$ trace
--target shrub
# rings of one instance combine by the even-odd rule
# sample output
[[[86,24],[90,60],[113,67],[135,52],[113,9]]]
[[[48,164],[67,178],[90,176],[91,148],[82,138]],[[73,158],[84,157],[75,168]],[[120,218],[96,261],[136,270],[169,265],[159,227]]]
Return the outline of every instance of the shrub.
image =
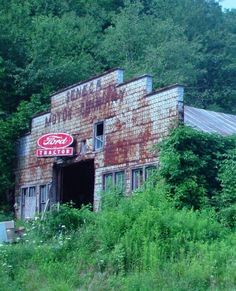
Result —
[[[232,161],[224,164],[224,161],[228,152],[236,148],[236,139],[234,136],[224,137],[212,134],[202,132],[183,126],[181,126],[174,130],[169,138],[163,141],[158,147],[160,151],[160,174],[162,178],[164,178],[170,190],[171,195],[178,207],[187,207],[197,209],[210,206],[217,206],[215,196],[221,191],[223,184],[218,178],[219,170],[219,164],[223,163],[221,170],[221,179],[227,167],[229,172],[233,168]],[[225,178],[227,176],[231,181],[231,187],[235,187],[235,181],[234,176],[225,174]],[[231,188],[229,192],[233,193]]]
[[[28,235],[27,239],[35,240],[48,239],[59,236],[60,235],[64,235],[77,230],[88,220],[93,219],[94,213],[91,212],[89,206],[84,206],[79,210],[73,207],[73,204],[59,204],[53,206],[51,210],[47,212],[44,218],[36,217],[36,219],[27,223],[26,226],[28,230]]]

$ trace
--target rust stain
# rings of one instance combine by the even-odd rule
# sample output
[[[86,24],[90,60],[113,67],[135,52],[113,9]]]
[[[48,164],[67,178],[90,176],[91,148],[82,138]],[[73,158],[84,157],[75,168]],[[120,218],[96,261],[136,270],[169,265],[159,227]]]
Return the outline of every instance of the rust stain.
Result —
[[[68,165],[88,159],[94,159],[95,175],[95,191],[100,192],[102,171],[115,170],[120,166],[129,169],[135,165],[139,165],[152,162],[156,163],[156,156],[150,149],[150,145],[155,143],[164,136],[168,135],[169,129],[173,123],[176,124],[178,119],[178,111],[176,93],[171,96],[163,91],[147,94],[147,81],[141,77],[125,83],[120,81],[118,70],[114,70],[101,76],[70,87],[52,96],[51,101],[51,112],[34,119],[34,126],[23,147],[25,152],[19,159],[19,166],[16,170],[17,179],[16,184],[16,193],[20,192],[19,188],[28,183],[36,183],[38,188],[41,183],[47,184],[51,182],[52,178],[53,167],[57,164],[57,159],[53,158],[35,158],[36,143],[37,139],[43,134],[51,132],[65,132],[73,135],[75,139],[75,156],[63,161],[64,165]],[[104,147],[96,152],[94,149],[94,124],[99,121],[104,121]],[[83,141],[86,141],[86,149],[82,154],[81,147]],[[130,184],[128,180],[130,177],[128,173],[126,179],[126,184]]]

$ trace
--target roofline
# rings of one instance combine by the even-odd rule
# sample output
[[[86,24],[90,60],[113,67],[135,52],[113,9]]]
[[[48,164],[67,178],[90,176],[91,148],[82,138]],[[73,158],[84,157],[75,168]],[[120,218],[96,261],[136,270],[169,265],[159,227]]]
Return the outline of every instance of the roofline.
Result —
[[[176,83],[177,84],[174,84],[160,88],[161,89],[157,89],[154,91],[145,95],[145,97],[151,96],[157,94],[157,93],[161,93],[161,92],[165,91],[178,87],[183,87],[184,89],[185,85]]]
[[[101,74],[100,74],[93,76],[90,78],[79,82],[71,85],[67,87],[61,89],[55,92],[48,96],[50,97],[50,98],[60,93],[73,88],[80,85],[84,84],[98,78],[113,72],[119,70],[120,70],[124,71],[125,70],[119,67],[111,69],[110,69]]]
[[[234,116],[235,118],[236,114],[233,114],[220,111],[216,111],[203,108],[196,107],[188,105],[189,104],[184,104],[184,107],[194,108],[195,109],[207,111],[216,113],[221,114],[228,115],[226,116],[230,115],[228,116]]]
[[[48,111],[43,111],[35,114],[33,115],[32,115],[31,119],[41,116],[47,114],[51,112],[51,110],[46,110]]]
[[[146,77],[152,78],[152,75],[148,74],[144,74],[144,75],[139,76],[126,81],[122,83],[117,85],[116,87],[120,87],[127,84],[138,80]]]
[[[18,139],[23,138],[27,136],[31,135],[31,131],[28,131],[26,132],[21,135],[20,135]]]

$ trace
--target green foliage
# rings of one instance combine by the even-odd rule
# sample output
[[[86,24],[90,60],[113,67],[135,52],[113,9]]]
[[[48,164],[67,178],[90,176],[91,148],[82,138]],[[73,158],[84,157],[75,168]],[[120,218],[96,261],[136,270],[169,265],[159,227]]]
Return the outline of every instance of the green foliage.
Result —
[[[170,0],[147,0],[124,1],[105,0],[87,1],[81,0],[61,1],[29,0],[22,2],[14,0],[10,1],[0,0],[0,22],[1,26],[0,45],[0,109],[7,113],[14,111],[22,99],[27,100],[34,94],[41,94],[47,87],[52,91],[79,81],[113,66],[124,66],[128,76],[149,72],[153,74],[158,80],[158,87],[177,82],[184,82],[188,85],[187,90],[187,97],[188,103],[207,108],[235,112],[236,97],[235,92],[235,47],[236,43],[235,16],[235,11],[229,11],[223,12],[216,1],[201,0],[197,1],[189,0],[176,1]]]
[[[105,48],[101,51],[102,55],[111,66],[120,66],[125,68],[126,73],[129,77],[137,74],[146,73],[150,73],[154,76],[154,80],[158,80],[158,87],[173,83],[193,82],[195,78],[194,65],[194,60],[197,54],[195,44],[189,43],[182,28],[171,19],[158,19],[155,15],[146,12],[144,5],[138,1],[134,1],[134,3],[127,3],[120,13],[115,15],[112,19],[112,23],[105,31],[105,37],[101,47]]]
[[[13,216],[11,212],[7,209],[2,209],[4,210],[0,210],[0,222],[4,221],[13,220]]]
[[[231,197],[234,193],[233,188],[235,184],[234,174],[229,176],[226,170],[233,170],[231,151],[236,149],[236,141],[235,137],[226,137],[200,132],[190,128],[181,126],[173,131],[172,135],[162,143],[160,159],[161,163],[160,174],[165,180],[170,190],[170,195],[175,200],[177,207],[188,207],[196,209],[209,205],[219,207],[219,200],[218,195],[222,196],[221,193],[222,185],[224,188],[224,183],[231,187],[228,192]],[[228,162],[225,156],[229,152],[230,157]],[[226,178],[227,177],[232,182],[227,181]]]
[[[0,39],[0,120],[1,139],[0,162],[0,201],[6,200],[6,194],[13,183],[12,167],[14,156],[13,143],[18,135],[28,127],[28,123],[31,116],[46,107],[49,101],[46,97],[53,91],[87,78],[115,66],[125,67],[127,78],[146,73],[151,73],[157,82],[154,86],[159,87],[179,82],[187,84],[186,91],[186,100],[188,104],[195,105],[206,108],[235,113],[236,103],[235,83],[236,77],[235,48],[236,44],[235,11],[229,11],[223,12],[216,1],[190,0],[175,1],[171,0],[137,0],[133,1],[95,0],[48,1],[42,0],[10,1],[0,0],[0,24],[1,28]],[[187,181],[193,192],[198,182],[198,177],[193,177]],[[204,188],[200,187],[199,198],[205,195]],[[186,190],[181,188],[178,196],[183,196]],[[19,123],[19,129],[16,136],[16,127]]]
[[[78,289],[105,290],[117,289],[126,290],[154,290],[158,289],[171,290],[179,289],[184,290],[229,289],[234,289],[236,285],[235,268],[235,234],[217,221],[216,214],[212,211],[207,210],[195,212],[187,209],[176,209],[173,203],[167,199],[168,195],[165,185],[160,181],[155,188],[147,188],[130,197],[122,197],[117,204],[106,208],[97,213],[92,213],[86,208],[81,210],[73,209],[69,205],[61,206],[59,212],[47,213],[46,220],[42,222],[38,221],[28,225],[26,235],[21,243],[10,246],[1,246],[0,251],[0,277],[4,278],[3,282],[4,290],[44,290],[74,290]],[[43,232],[38,231],[43,225],[48,226],[49,236],[45,237]],[[67,231],[60,231],[62,224],[66,224]],[[110,196],[114,196],[111,191]],[[117,197],[113,197],[115,202]]]
[[[24,101],[21,102],[16,112],[10,116],[5,119],[0,119],[0,133],[1,131],[0,140],[1,145],[0,150],[0,208],[7,204],[8,202],[12,201],[12,191],[14,180],[14,162],[16,155],[16,143],[18,138],[24,133],[29,130],[30,126],[30,118],[35,114],[44,110],[49,106],[45,102],[45,98],[41,95],[33,95],[30,102]]]
[[[89,207],[82,207],[79,212],[75,207],[74,209],[72,204],[62,204],[64,205],[56,204],[50,211],[46,213],[46,215],[43,219],[40,217],[36,217],[36,220],[30,221],[27,223],[30,225],[28,234],[27,239],[35,240],[36,239],[43,240],[57,237],[63,235],[67,234],[78,229],[82,225],[93,217],[93,213],[89,209]]]
[[[234,228],[236,227],[236,170],[236,149],[234,148],[233,150],[229,150],[224,156],[224,159],[220,165],[219,172],[218,176],[221,183],[222,190],[216,198],[219,209],[219,216],[222,222],[227,226]]]
[[[222,206],[229,206],[232,204],[236,203],[236,195],[231,195],[236,192],[236,148],[233,148],[235,149],[229,151],[224,155],[224,159],[221,163],[219,171],[219,178],[221,182],[222,190],[222,192],[220,198],[219,197]]]

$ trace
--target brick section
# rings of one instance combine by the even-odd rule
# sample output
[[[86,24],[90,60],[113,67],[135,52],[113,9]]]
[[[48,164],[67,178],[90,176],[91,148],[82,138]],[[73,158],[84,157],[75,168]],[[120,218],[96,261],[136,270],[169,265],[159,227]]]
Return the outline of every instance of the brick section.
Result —
[[[167,136],[172,127],[176,126],[182,115],[183,87],[179,85],[175,85],[152,92],[152,78],[148,74],[127,82],[123,82],[123,70],[116,69],[62,90],[51,96],[51,108],[50,112],[32,118],[31,133],[19,139],[18,154],[18,160],[16,172],[16,201],[20,201],[19,197],[22,187],[36,185],[37,211],[39,207],[39,186],[43,184],[53,184],[53,192],[57,191],[54,179],[53,168],[60,163],[72,164],[94,158],[95,169],[94,210],[98,209],[101,190],[103,173],[124,170],[125,174],[126,193],[131,192],[131,172],[134,167],[152,164],[158,164],[158,158],[153,150],[153,146]],[[35,154],[37,140],[42,134],[62,132],[71,134],[75,140],[75,154],[74,158],[61,159],[56,157],[52,158],[37,158]],[[100,121],[104,121],[104,146],[102,150],[94,151],[94,124]],[[87,152],[81,152],[81,144],[86,141]],[[21,207],[19,207],[17,216],[21,215]],[[60,199],[56,193],[54,202]]]

